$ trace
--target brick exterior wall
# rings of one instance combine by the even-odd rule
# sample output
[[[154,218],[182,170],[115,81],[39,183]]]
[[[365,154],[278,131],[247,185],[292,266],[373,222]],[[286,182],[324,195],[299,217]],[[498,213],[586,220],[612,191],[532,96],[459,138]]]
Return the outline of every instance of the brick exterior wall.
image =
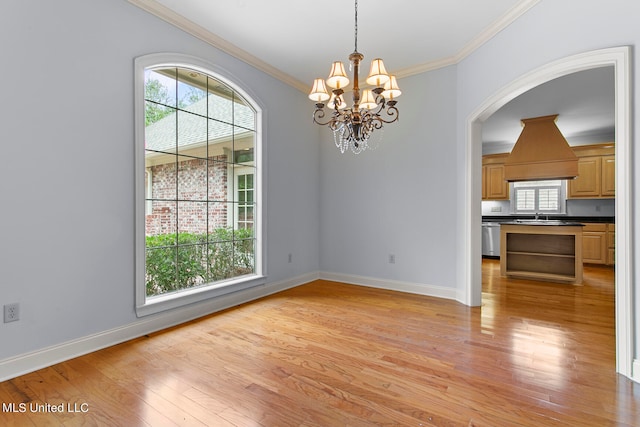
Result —
[[[209,158],[209,168],[205,159],[190,159],[178,163],[177,180],[178,202],[159,201],[156,199],[176,199],[176,164],[172,163],[151,167],[152,184],[152,205],[151,212],[147,212],[146,219],[146,236],[179,232],[200,233],[207,233],[207,218],[210,232],[217,228],[226,227],[227,223],[229,205],[226,201],[227,197],[228,173],[226,160],[228,156],[222,155]],[[207,186],[209,191],[207,196]]]

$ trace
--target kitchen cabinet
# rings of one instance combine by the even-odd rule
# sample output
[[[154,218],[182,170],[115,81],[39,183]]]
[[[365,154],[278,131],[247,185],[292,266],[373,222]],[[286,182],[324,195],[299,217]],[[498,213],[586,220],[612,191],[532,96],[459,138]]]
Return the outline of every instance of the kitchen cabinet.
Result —
[[[615,224],[607,224],[607,265],[615,265]]]
[[[585,223],[583,230],[583,262],[595,264],[607,264],[608,260],[608,243],[607,228],[608,224],[598,223]]]
[[[574,179],[568,181],[568,198],[611,198],[615,197],[615,165],[614,146],[605,144],[598,145],[573,147],[574,152],[578,158],[578,176]]]
[[[486,200],[509,200],[509,195],[508,184],[504,179],[504,165],[486,165]]]
[[[583,230],[583,261],[586,263],[606,265],[615,265],[615,224],[591,223],[585,223]]]
[[[609,155],[607,156],[602,156],[601,163],[602,172],[601,177],[601,195],[604,197],[615,197],[615,155]]]
[[[500,263],[502,276],[512,276],[539,280],[574,283],[578,284],[582,282],[583,270],[582,247],[583,228],[582,224],[551,225],[529,225],[502,223],[501,228],[501,254]]]
[[[587,157],[579,158],[578,163],[578,176],[573,180],[569,180],[569,198],[596,198],[601,196],[601,173],[602,169],[601,164],[601,157],[597,156],[592,157]]]
[[[486,200],[487,195],[486,174],[486,166],[483,165],[482,168],[482,200]]]
[[[482,196],[482,200],[509,200],[509,184],[505,181],[504,168],[504,161],[508,156],[508,154],[501,154],[497,155],[491,155],[483,156],[482,176],[483,180],[482,187],[483,191]]]
[[[571,147],[578,158],[578,177],[568,181],[567,198],[575,199],[615,198],[615,147],[613,143],[605,143],[582,146]],[[509,184],[505,180],[504,163],[511,153],[503,153],[482,156],[482,200],[510,200]]]

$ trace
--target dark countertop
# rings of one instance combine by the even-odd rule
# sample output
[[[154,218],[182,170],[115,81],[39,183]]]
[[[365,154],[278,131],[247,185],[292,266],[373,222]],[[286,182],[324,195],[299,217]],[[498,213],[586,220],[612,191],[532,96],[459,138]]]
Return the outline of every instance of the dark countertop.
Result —
[[[541,215],[542,218],[557,221],[577,223],[615,223],[615,217],[586,217],[578,216],[556,215]],[[513,223],[517,220],[532,220],[536,218],[534,216],[518,215],[512,216],[482,216],[482,222],[503,223]]]
[[[517,220],[506,222],[502,222],[499,224],[504,225],[531,226],[584,226],[584,224],[580,222],[567,221],[561,220],[543,220],[527,219],[522,220]]]

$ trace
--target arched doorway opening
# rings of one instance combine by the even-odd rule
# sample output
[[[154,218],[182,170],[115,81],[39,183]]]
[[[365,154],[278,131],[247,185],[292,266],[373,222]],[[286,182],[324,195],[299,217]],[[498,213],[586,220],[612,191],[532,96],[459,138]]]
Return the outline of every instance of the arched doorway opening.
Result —
[[[600,67],[613,66],[615,71],[616,145],[616,230],[616,246],[617,250],[615,279],[616,293],[616,342],[617,372],[632,378],[634,342],[633,336],[632,264],[631,223],[633,216],[631,181],[631,98],[630,47],[619,47],[588,52],[559,60],[536,69],[517,79],[489,98],[468,117],[466,132],[465,230],[464,287],[461,300],[470,306],[480,306],[482,301],[481,254],[481,213],[480,207],[481,163],[481,131],[483,122],[506,103],[535,87],[551,80],[573,73]]]

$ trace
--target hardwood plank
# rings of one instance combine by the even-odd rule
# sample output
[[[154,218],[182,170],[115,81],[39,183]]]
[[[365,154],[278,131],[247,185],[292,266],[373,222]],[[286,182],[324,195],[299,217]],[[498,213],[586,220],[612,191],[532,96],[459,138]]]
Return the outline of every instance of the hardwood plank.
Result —
[[[497,260],[483,260],[483,307],[468,308],[453,301],[325,281],[315,282],[1,383],[0,402],[89,403],[88,413],[0,413],[2,425],[118,425],[309,426],[431,425],[440,426],[640,426],[640,385],[615,374],[615,329],[613,268],[587,265],[582,286],[501,277]]]

